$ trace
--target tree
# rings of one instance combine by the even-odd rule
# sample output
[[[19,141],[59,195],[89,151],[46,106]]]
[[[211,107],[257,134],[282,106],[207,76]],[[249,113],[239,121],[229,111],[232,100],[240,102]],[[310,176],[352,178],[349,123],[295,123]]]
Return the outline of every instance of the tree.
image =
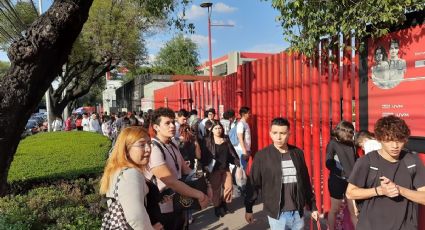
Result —
[[[10,63],[6,62],[0,61],[0,78],[4,75],[9,68],[10,67]]]
[[[164,68],[168,68],[173,70],[177,74],[185,74],[192,75],[196,73],[196,68],[199,64],[198,57],[199,57],[197,44],[190,39],[185,37],[181,33],[166,43],[160,50],[157,56],[155,61],[155,65]]]
[[[291,44],[291,49],[300,51],[304,53],[311,54],[317,47],[317,43],[321,38],[332,37],[340,34],[344,36],[353,36],[360,38],[367,36],[379,37],[389,32],[391,26],[400,24],[405,21],[405,13],[408,12],[420,10],[424,8],[424,0],[399,1],[383,0],[366,0],[362,1],[344,0],[317,0],[313,1],[297,0],[290,1],[284,0],[272,0],[272,6],[281,12],[278,18],[282,25],[284,38]],[[339,43],[339,39],[331,39],[330,45],[334,45]]]
[[[46,91],[67,59],[73,44],[88,17],[88,14],[92,1],[88,0],[63,0],[59,1],[55,1],[48,11],[37,19],[22,37],[13,42],[8,50],[8,55],[11,62],[11,66],[4,77],[0,81],[0,125],[0,195],[5,195],[7,190],[7,177],[10,166],[20,140],[20,136],[26,123],[32,112],[36,107]]]
[[[167,15],[167,11],[159,11],[155,13],[147,11],[146,5],[140,4],[140,0],[113,1],[95,0],[91,9],[89,18],[73,48],[71,55],[63,69],[64,71],[59,75],[60,83],[57,89],[50,88],[51,109],[52,113],[51,116],[59,116],[69,103],[90,92],[93,84],[100,84],[105,81],[100,81],[107,71],[110,71],[120,65],[127,66],[130,68],[147,59],[147,53],[144,40],[145,33],[152,27],[157,25],[163,22]]]
[[[12,37],[13,41],[8,49],[8,54],[11,64],[4,77],[0,79],[0,192],[0,196],[4,196],[7,192],[7,176],[23,130],[28,119],[53,81],[62,71],[62,67],[67,60],[74,42],[80,33],[88,17],[90,8],[93,0],[56,0],[48,10],[42,15],[23,33],[18,33]],[[147,3],[149,8],[155,9],[159,12],[174,10],[175,1],[169,0],[145,0],[140,2],[141,6]],[[10,1],[0,0],[3,5],[5,1],[11,5]],[[114,0],[114,2],[123,2],[120,0]],[[186,0],[181,1],[187,4]],[[2,20],[0,24],[4,25]]]

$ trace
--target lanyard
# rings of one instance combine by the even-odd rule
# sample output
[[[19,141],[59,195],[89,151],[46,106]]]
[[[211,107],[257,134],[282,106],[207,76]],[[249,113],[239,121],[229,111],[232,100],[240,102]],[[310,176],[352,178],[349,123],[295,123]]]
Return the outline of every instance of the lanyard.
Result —
[[[177,155],[174,150],[173,145],[173,143],[169,144],[171,145],[171,151],[169,150],[165,144],[158,139],[156,138],[154,138],[154,141],[158,142],[161,147],[161,145],[171,154],[169,154],[172,158],[174,162],[176,170],[179,171],[180,167],[179,167],[177,159]],[[163,149],[159,149],[163,152],[165,151]],[[165,153],[164,152],[164,157],[165,157]],[[165,158],[163,159],[166,160]],[[171,139],[170,141],[172,141]],[[172,150],[172,154],[171,152]]]

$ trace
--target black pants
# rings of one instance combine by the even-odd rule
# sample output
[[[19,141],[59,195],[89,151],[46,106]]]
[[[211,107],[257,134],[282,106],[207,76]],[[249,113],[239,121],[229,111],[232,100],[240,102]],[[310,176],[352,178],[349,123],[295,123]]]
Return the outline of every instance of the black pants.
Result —
[[[177,212],[179,213],[173,212],[169,213],[164,213],[162,214],[161,223],[164,227],[164,230],[182,230],[184,226],[185,220],[185,216],[183,212]]]

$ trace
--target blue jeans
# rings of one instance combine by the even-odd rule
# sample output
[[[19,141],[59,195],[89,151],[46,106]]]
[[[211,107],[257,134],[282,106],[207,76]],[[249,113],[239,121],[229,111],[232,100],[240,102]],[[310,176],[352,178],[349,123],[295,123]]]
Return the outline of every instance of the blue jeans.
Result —
[[[248,163],[242,156],[242,149],[241,149],[237,147],[235,149],[237,153],[240,160],[240,164],[241,166],[244,170],[246,173],[247,163]]]
[[[275,219],[268,216],[268,220],[270,227],[271,230],[287,230],[285,229],[299,230],[303,229],[304,225],[304,220],[300,216],[298,211],[287,211],[285,212],[281,212],[279,218],[280,219]]]

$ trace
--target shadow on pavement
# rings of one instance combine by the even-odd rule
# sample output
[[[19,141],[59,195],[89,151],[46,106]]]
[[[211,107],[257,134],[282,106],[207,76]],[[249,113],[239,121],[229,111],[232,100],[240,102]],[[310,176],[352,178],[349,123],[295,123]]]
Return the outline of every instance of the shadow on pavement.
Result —
[[[211,206],[205,210],[199,211],[193,214],[194,221],[189,227],[190,230],[264,230],[269,229],[266,213],[262,211],[262,203],[256,204],[253,208],[254,214],[254,218],[256,221],[252,224],[248,224],[245,219],[245,208],[243,202],[243,197],[238,198],[234,198],[231,204],[228,204],[229,210],[233,212],[228,214],[221,218],[217,218],[214,214],[214,208]],[[308,230],[312,228],[310,228],[310,212],[306,211],[304,217],[305,225],[304,229]],[[326,221],[323,219],[321,219],[321,228],[326,230]]]

